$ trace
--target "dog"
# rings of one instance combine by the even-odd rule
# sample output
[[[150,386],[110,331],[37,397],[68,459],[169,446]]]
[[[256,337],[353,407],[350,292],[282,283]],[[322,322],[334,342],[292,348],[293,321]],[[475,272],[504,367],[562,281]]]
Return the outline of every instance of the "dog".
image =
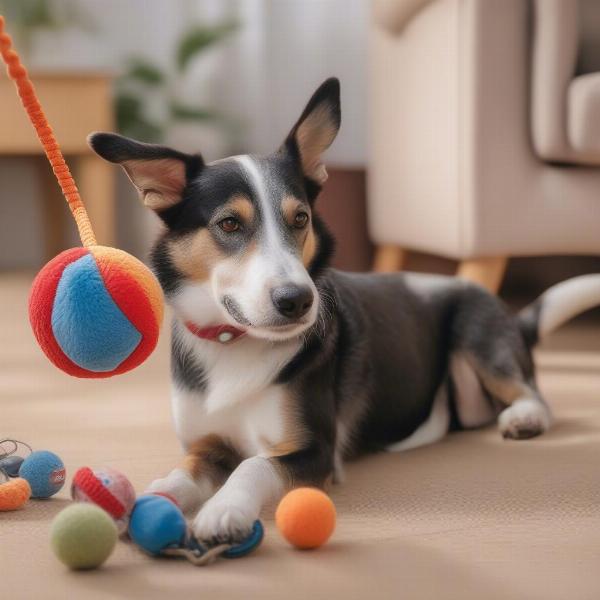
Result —
[[[165,227],[150,256],[153,268],[172,310],[172,408],[176,431],[186,454],[184,465],[151,484],[149,491],[170,494],[186,512],[198,510],[191,527],[199,540],[238,540],[246,537],[264,505],[281,497],[286,490],[299,485],[322,486],[331,479],[341,481],[343,461],[365,452],[409,449],[438,441],[450,431],[480,427],[497,420],[501,435],[519,441],[547,431],[553,417],[536,384],[531,349],[543,335],[600,301],[600,275],[584,276],[558,284],[516,316],[491,294],[474,284],[451,277],[406,273],[384,274],[350,274],[328,268],[334,241],[314,207],[327,175],[322,156],[337,136],[341,120],[339,80],[331,77],[318,88],[280,148],[270,156],[239,155],[206,164],[200,155],[189,155],[170,148],[137,142],[112,133],[92,133],[88,143],[101,157],[124,168],[145,205],[157,213]]]

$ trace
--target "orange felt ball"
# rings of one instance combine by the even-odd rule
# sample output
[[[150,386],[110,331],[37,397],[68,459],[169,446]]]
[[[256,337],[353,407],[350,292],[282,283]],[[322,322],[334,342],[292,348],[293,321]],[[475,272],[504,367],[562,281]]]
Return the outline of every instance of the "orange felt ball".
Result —
[[[7,482],[0,485],[0,511],[16,510],[25,504],[31,495],[31,489],[29,483],[24,478],[16,478],[10,480]]]
[[[336,520],[336,512],[334,504],[327,494],[315,488],[298,488],[288,493],[280,502],[275,515],[276,524],[281,534],[289,543],[298,548],[303,549],[317,548],[325,543],[334,531]]]

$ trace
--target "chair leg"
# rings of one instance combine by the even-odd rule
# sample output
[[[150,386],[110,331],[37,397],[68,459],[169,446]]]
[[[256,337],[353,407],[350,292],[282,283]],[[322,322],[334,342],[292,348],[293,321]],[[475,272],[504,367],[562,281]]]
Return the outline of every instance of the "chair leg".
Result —
[[[457,272],[457,276],[467,279],[482,286],[495,295],[498,292],[504,276],[508,260],[507,257],[488,257],[468,260],[460,262]]]
[[[388,272],[394,272],[402,269],[406,261],[407,252],[398,246],[390,245],[382,245],[376,247],[373,268],[374,271],[383,273]]]

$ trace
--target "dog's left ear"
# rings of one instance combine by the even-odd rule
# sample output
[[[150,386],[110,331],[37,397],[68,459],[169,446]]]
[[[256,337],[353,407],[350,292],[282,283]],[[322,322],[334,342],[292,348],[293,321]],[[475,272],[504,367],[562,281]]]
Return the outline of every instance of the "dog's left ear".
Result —
[[[152,209],[161,215],[181,201],[183,191],[188,181],[200,171],[204,164],[200,155],[188,155],[167,147],[143,143],[117,134],[104,132],[96,132],[88,135],[88,144],[96,153],[107,161],[121,165],[136,188],[144,205]]]
[[[322,155],[333,142],[339,130],[341,119],[340,96],[340,84],[338,78],[329,78],[318,88],[311,98],[299,119],[292,129],[285,141],[285,146],[289,152],[299,160],[305,176],[320,186],[327,180],[327,172],[321,159]]]

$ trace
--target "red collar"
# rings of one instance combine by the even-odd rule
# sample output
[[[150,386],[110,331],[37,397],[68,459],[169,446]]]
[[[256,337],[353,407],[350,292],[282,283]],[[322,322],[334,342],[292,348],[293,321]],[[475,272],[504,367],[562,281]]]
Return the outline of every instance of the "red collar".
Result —
[[[185,326],[191,333],[200,338],[219,343],[224,344],[230,343],[245,335],[245,331],[230,325],[224,324],[201,328],[191,322],[186,322]]]

